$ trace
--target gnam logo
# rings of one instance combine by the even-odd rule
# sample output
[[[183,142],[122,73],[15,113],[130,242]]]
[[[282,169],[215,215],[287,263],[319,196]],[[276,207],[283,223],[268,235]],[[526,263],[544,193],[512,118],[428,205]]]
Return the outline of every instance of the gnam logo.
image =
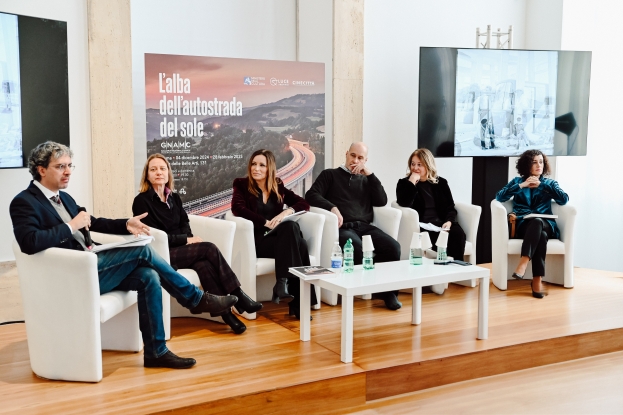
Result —
[[[244,77],[244,85],[252,85],[252,81],[251,77]]]
[[[161,144],[161,148],[167,150],[171,150],[190,149],[191,147],[191,143],[185,140],[184,141],[178,140],[176,141],[163,141]]]
[[[288,86],[289,84],[289,80],[287,79],[283,79],[271,78],[270,80],[270,84],[273,86]]]

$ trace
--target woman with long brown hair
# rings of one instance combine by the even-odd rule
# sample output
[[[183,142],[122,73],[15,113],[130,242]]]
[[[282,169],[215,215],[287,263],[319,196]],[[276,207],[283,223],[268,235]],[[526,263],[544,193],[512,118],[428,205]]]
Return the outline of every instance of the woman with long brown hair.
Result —
[[[253,222],[255,244],[257,257],[275,258],[276,280],[273,290],[273,302],[289,301],[289,314],[300,318],[299,279],[290,275],[288,271],[289,267],[310,265],[308,249],[298,224],[294,221],[282,222],[283,218],[303,210],[308,211],[310,206],[304,199],[285,187],[282,181],[277,176],[275,156],[270,150],[261,149],[254,152],[250,157],[247,168],[247,177],[235,179],[233,185],[232,212],[235,216],[242,217]],[[315,290],[312,290],[312,305],[316,304]]]
[[[216,245],[203,241],[198,237],[193,235],[189,223],[189,219],[182,205],[182,201],[178,194],[174,192],[174,179],[169,161],[161,154],[153,154],[148,159],[144,167],[140,185],[140,193],[135,197],[132,208],[135,215],[149,213],[142,221],[148,226],[159,229],[167,233],[169,244],[170,261],[172,266],[176,268],[190,268],[196,270],[204,290],[213,294],[222,295],[232,294],[238,296],[238,302],[234,306],[239,313],[245,312],[250,313],[258,311],[262,308],[262,304],[253,300],[241,289],[239,280],[224,258]],[[229,309],[222,313],[211,316],[221,316],[237,335],[246,331],[246,327]]]

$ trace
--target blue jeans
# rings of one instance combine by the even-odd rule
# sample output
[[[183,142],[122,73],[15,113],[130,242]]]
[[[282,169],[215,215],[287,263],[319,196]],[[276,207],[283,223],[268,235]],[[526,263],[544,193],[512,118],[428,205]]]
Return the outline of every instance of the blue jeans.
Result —
[[[164,339],[165,335],[162,317],[162,287],[168,292],[184,307],[191,308],[198,305],[203,295],[202,291],[178,273],[148,245],[147,246],[108,250],[97,254],[100,291],[101,295],[114,290],[125,291],[137,291],[138,295],[139,324],[145,348],[144,353],[146,357],[159,357],[165,354],[168,350]]]

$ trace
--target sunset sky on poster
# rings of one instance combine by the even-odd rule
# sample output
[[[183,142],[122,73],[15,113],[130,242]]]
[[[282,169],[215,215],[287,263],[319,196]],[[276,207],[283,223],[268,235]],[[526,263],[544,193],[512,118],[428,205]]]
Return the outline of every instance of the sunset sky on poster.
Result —
[[[159,73],[165,73],[166,78],[178,73],[181,78],[191,79],[191,94],[184,94],[184,99],[192,100],[198,97],[205,101],[216,98],[220,100],[231,100],[234,96],[245,108],[277,101],[298,94],[324,94],[324,64],[319,63],[223,58],[153,54],[145,54],[146,108],[157,108],[164,94],[159,91]],[[264,78],[265,85],[244,85],[245,77]],[[275,86],[270,83],[272,78],[279,80],[289,80],[288,86]],[[293,86],[293,81],[313,82],[312,86]]]

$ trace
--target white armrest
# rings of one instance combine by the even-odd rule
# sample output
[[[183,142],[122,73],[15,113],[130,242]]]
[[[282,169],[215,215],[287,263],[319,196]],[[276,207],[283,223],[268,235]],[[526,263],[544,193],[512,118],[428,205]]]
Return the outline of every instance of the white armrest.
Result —
[[[562,206],[552,202],[552,213],[558,215],[556,222],[560,231],[560,240],[565,243],[565,246],[567,246],[567,242],[573,244],[573,236],[574,226],[577,214],[577,209],[572,204],[567,204]]]
[[[381,207],[373,207],[374,217],[372,224],[396,240],[397,240],[402,212],[395,208],[387,206]]]
[[[189,215],[190,224],[193,234],[199,237],[204,241],[214,243],[218,248],[227,262],[231,264],[236,226],[235,222],[194,215]]]
[[[458,215],[457,216],[457,221],[466,234],[466,240],[472,243],[472,253],[470,259],[473,264],[476,264],[476,237],[482,209],[481,207],[476,205],[458,202],[455,205]]]
[[[106,234],[102,233],[95,232],[91,232],[91,236],[92,240],[101,244],[104,244],[118,242],[125,240],[130,240],[135,238],[135,236],[131,234],[123,235]]]
[[[309,212],[324,216],[324,222],[322,234],[322,241],[320,247],[320,265],[329,268],[331,267],[331,253],[335,242],[339,242],[338,220],[336,215],[329,211],[315,207],[311,207]]]
[[[419,214],[415,209],[399,206],[395,200],[391,204],[392,207],[401,211],[402,213],[397,240],[401,247],[401,260],[405,260],[409,258],[409,249],[414,232],[420,233],[419,220]]]
[[[150,228],[150,234],[155,238],[151,243],[152,248],[166,261],[170,264],[170,257],[168,245],[168,239],[167,235],[164,231],[154,228]]]
[[[256,293],[256,266],[257,258],[255,248],[253,229],[254,227],[252,222],[246,219],[234,216],[229,210],[226,215],[226,220],[235,223],[235,230],[231,264],[232,269],[238,277],[244,291],[252,298],[257,298]]]
[[[314,256],[318,262],[317,264],[310,264],[313,265],[319,265],[321,250],[321,246],[324,223],[325,223],[325,216],[321,214],[311,212],[307,212],[300,217],[297,222],[298,223],[307,243],[309,255]]]

